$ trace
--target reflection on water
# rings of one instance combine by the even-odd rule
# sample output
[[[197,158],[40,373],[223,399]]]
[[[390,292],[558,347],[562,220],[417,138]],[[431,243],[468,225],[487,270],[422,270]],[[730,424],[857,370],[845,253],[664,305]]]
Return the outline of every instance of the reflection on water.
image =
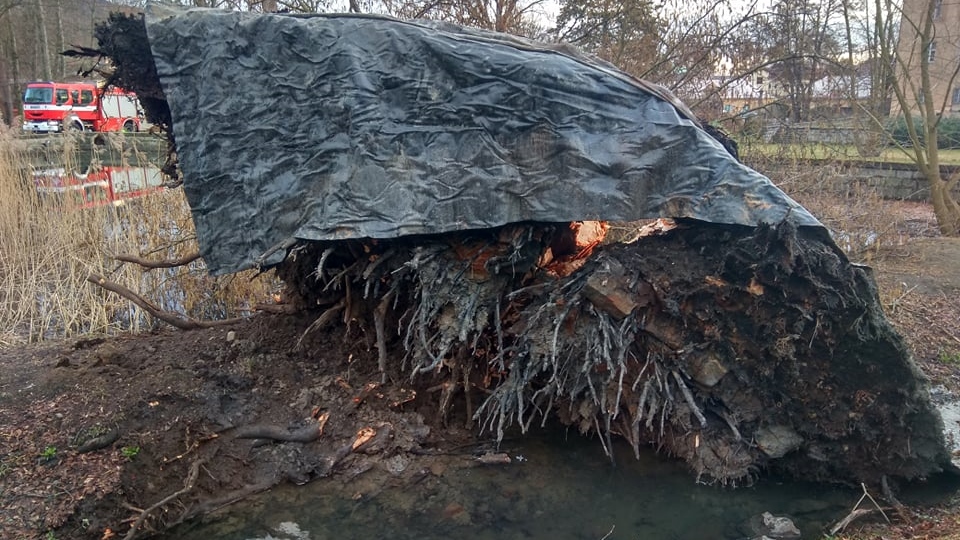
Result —
[[[91,170],[86,173],[75,173],[62,167],[33,170],[33,180],[38,192],[43,195],[60,197],[75,207],[92,207],[110,204],[119,205],[129,199],[137,198],[162,189],[166,179],[158,168],[154,166],[141,167],[123,166],[103,166]]]
[[[428,474],[413,486],[386,486],[373,496],[334,495],[329,481],[321,481],[302,487],[281,487],[242,506],[233,506],[215,520],[182,528],[167,538],[192,539],[280,540],[365,539],[503,539],[507,538],[600,539],[609,533],[608,539],[692,539],[744,538],[743,522],[760,513],[789,514],[807,538],[820,538],[826,525],[844,516],[861,493],[823,486],[762,480],[753,486],[734,489],[695,484],[689,471],[676,462],[648,453],[636,460],[625,444],[617,449],[617,467],[612,467],[596,442],[557,434],[526,437],[502,446],[514,459],[510,465],[453,469]]]

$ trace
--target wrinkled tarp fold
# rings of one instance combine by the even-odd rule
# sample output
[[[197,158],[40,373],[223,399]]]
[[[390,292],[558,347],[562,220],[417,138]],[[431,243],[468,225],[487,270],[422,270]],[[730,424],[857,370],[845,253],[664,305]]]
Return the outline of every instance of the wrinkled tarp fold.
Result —
[[[171,111],[186,194],[192,209],[202,254],[214,274],[251,267],[266,251],[291,239],[322,240],[395,237],[494,227],[524,221],[557,222],[584,220],[627,221],[653,217],[683,217],[718,223],[753,225],[789,220],[801,226],[820,226],[814,218],[760,174],[739,163],[656,88],[585,58],[514,38],[442,24],[404,22],[382,17],[333,15],[303,16],[200,10],[167,11],[153,6],[146,19],[150,46]],[[282,249],[261,260],[266,264],[278,263],[285,254]]]

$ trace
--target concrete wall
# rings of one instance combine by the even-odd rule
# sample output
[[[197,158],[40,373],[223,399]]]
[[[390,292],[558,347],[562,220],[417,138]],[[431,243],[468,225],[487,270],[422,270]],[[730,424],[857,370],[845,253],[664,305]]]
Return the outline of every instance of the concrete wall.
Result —
[[[833,160],[807,160],[811,166],[823,166],[830,165],[838,168],[845,173],[836,178],[834,187],[839,194],[850,189],[850,182],[854,182],[877,189],[884,198],[901,200],[920,201],[930,201],[930,194],[926,179],[919,173],[914,165],[906,164],[879,162],[849,162],[839,163]],[[960,174],[960,166],[941,166],[941,174],[945,177],[954,174]],[[960,199],[960,185],[955,191],[956,196]]]

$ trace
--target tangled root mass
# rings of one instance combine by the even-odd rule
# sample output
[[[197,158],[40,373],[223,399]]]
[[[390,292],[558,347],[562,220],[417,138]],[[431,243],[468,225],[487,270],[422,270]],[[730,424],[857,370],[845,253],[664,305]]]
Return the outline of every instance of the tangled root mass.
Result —
[[[925,384],[900,339],[884,318],[869,270],[852,264],[817,231],[783,225],[754,228],[683,222],[627,244],[608,244],[572,257],[578,264],[558,268],[558,240],[567,229],[565,224],[525,224],[484,231],[383,241],[307,242],[294,247],[277,271],[287,284],[287,296],[304,308],[322,310],[318,324],[339,320],[362,325],[376,335],[383,378],[446,377],[438,411],[445,419],[455,394],[463,388],[471,418],[500,438],[511,425],[524,430],[552,416],[600,438],[607,452],[613,435],[624,437],[636,451],[647,444],[686,460],[701,481],[742,482],[769,468],[827,481],[875,481],[883,475],[912,479],[937,471],[947,462],[940,420],[927,399]],[[469,397],[479,389],[486,396],[474,412]]]

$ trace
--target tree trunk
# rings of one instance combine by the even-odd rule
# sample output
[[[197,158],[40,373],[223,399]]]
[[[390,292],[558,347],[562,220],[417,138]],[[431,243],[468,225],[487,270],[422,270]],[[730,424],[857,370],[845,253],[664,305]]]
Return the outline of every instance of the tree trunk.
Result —
[[[13,13],[7,13],[6,21],[10,39],[10,48],[9,52],[10,68],[10,74],[11,78],[6,85],[11,101],[11,107],[10,116],[4,116],[9,125],[16,126],[18,122],[16,117],[17,104],[19,103],[20,81],[21,74],[19,53],[17,43],[16,28],[13,22]]]
[[[0,86],[0,114],[2,114],[3,123],[9,126],[13,125],[12,119],[13,115],[13,97],[10,85],[6,84]],[[7,61],[7,49],[6,44],[0,39],[0,80],[9,80],[9,65]]]
[[[62,4],[63,0],[56,0],[55,20],[57,32],[56,39],[56,76],[58,79],[67,76],[65,58],[61,53],[65,49],[64,30],[62,16]]]
[[[931,199],[941,234],[948,236],[960,236],[960,205],[951,192],[953,187],[957,184],[957,176],[944,181],[940,173],[938,129],[941,111],[935,110],[932,91],[933,83],[928,59],[924,56],[930,48],[934,38],[933,24],[935,3],[931,0],[928,5],[921,32],[920,87],[922,98],[920,108],[924,123],[924,151],[926,159],[926,170],[921,165],[921,170],[927,178],[931,193]]]
[[[39,40],[38,48],[39,56],[39,63],[38,67],[41,78],[45,80],[52,80],[52,73],[50,59],[49,42],[43,5],[43,0],[37,0],[34,4],[36,11],[36,17],[37,29]]]
[[[952,188],[956,186],[957,180],[960,176],[956,175],[947,180],[943,180],[936,170],[931,170],[928,176],[928,182],[930,189],[932,202],[940,231],[944,236],[960,236],[960,204],[952,193]]]

